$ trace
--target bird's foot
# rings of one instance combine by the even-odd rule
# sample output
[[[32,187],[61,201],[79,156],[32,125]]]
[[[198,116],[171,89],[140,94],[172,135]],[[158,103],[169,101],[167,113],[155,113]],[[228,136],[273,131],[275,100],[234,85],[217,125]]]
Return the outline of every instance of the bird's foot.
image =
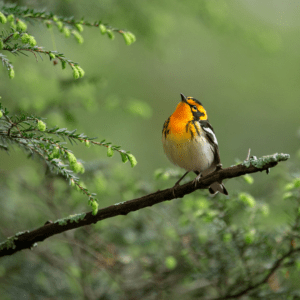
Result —
[[[176,190],[180,185],[177,181],[174,186],[171,188],[173,196],[174,196],[175,199],[176,197],[175,192]]]
[[[197,176],[193,181],[195,188],[200,179],[202,175],[201,174],[201,173],[198,175]]]

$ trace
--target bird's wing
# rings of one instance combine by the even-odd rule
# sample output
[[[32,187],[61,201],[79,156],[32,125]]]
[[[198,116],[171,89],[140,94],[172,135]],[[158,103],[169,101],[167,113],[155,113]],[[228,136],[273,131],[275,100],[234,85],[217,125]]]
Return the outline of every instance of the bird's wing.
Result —
[[[215,163],[218,164],[220,163],[220,157],[218,143],[217,139],[212,126],[211,125],[208,120],[202,120],[200,121],[201,127],[206,134],[208,140],[212,146],[215,156]]]

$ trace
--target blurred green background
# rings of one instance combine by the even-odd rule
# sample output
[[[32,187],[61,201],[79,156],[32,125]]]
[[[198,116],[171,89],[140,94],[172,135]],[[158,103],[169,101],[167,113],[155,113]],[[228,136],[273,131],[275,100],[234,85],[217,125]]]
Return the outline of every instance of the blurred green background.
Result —
[[[96,1],[14,1],[19,4],[51,11],[58,15],[82,17],[90,21],[100,20],[114,27],[132,31],[138,40],[132,46],[126,46],[122,37],[117,35],[113,41],[101,35],[98,28],[83,28],[84,43],[79,46],[74,38],[67,39],[54,28],[48,31],[43,24],[35,23],[29,26],[28,32],[35,36],[38,45],[64,53],[69,58],[79,63],[87,75],[74,82],[71,70],[61,70],[60,64],[53,66],[46,57],[36,62],[33,55],[13,57],[7,54],[13,62],[16,75],[12,81],[2,68],[0,86],[2,104],[13,113],[24,111],[46,118],[48,128],[56,125],[81,132],[107,140],[133,153],[139,162],[132,171],[128,165],[119,165],[120,157],[107,158],[105,148],[76,146],[71,148],[78,158],[82,158],[87,164],[100,161],[109,170],[115,168],[125,176],[129,174],[143,182],[144,189],[141,194],[153,191],[155,169],[173,167],[164,155],[161,143],[161,132],[164,121],[174,110],[180,99],[180,93],[200,100],[207,110],[209,119],[217,135],[223,166],[227,167],[245,159],[249,148],[252,155],[259,156],[280,152],[287,153],[294,159],[299,149],[299,132],[300,60],[299,51],[300,1],[263,0],[241,1],[236,0],[222,1],[211,0],[191,1],[166,0],[142,1],[105,0]],[[12,172],[22,178],[27,176],[43,176],[44,169],[38,167],[38,162],[25,159],[27,155],[17,149],[9,155],[3,152],[0,156],[1,178],[7,177]],[[271,170],[270,176],[259,173],[254,174],[255,181],[252,186],[239,179],[232,179],[226,183],[227,191],[245,190],[259,197],[266,196],[275,185],[274,180],[293,164],[293,160]],[[137,197],[138,193],[124,189],[118,194],[112,194],[100,203],[100,207]],[[79,211],[62,206],[59,210],[60,218]],[[47,213],[32,220],[32,227],[40,226],[47,217]],[[106,177],[105,184],[115,186],[118,179],[102,176]],[[17,230],[31,229],[20,221]],[[164,187],[170,187],[176,181],[173,177]],[[113,225],[115,220],[109,220],[105,226]],[[42,183],[36,178],[36,188]],[[25,259],[23,252],[18,256]],[[13,227],[10,234],[16,233]],[[52,238],[47,244],[54,243]]]

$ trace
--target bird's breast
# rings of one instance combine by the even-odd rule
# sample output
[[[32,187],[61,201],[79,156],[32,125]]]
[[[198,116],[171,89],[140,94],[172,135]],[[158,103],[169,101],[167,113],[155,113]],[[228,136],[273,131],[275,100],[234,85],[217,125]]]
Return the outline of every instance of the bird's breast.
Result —
[[[191,139],[191,134],[185,133],[183,134],[184,138],[180,138],[178,134],[171,133],[166,137],[163,136],[163,147],[166,154],[170,161],[174,164],[188,171],[196,171],[201,172],[208,169],[212,166],[214,159],[214,154],[213,147],[207,140],[204,135],[196,135]]]

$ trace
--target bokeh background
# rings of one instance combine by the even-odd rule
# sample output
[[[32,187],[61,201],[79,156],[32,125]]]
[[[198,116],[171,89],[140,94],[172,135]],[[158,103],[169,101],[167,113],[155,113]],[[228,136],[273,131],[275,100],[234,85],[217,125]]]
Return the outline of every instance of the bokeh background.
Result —
[[[85,71],[85,77],[74,82],[71,70],[62,70],[59,64],[55,66],[45,57],[36,62],[34,56],[23,57],[7,54],[13,62],[16,75],[13,81],[9,79],[4,68],[1,72],[0,88],[2,104],[13,113],[26,112],[45,117],[48,128],[56,125],[105,139],[130,151],[137,157],[138,164],[134,169],[120,163],[119,157],[107,158],[105,148],[93,147],[88,149],[81,145],[72,148],[77,157],[83,159],[88,166],[95,163],[103,166],[98,194],[108,186],[115,186],[127,176],[131,178],[118,192],[103,196],[101,207],[138,196],[134,190],[129,191],[125,187],[135,181],[140,182],[145,192],[151,192],[156,186],[154,175],[156,169],[174,168],[163,153],[161,142],[161,132],[164,121],[174,111],[182,93],[200,100],[207,110],[209,119],[215,130],[219,142],[222,164],[226,167],[245,159],[249,148],[252,155],[259,156],[281,152],[290,154],[293,160],[271,170],[271,175],[254,174],[254,185],[249,185],[240,179],[232,179],[225,184],[229,192],[239,190],[247,191],[256,197],[269,196],[268,201],[280,209],[278,194],[274,193],[270,197],[270,189],[277,187],[274,178],[284,177],[288,168],[292,168],[299,149],[300,43],[299,37],[300,19],[300,1],[263,0],[239,1],[192,0],[126,1],[121,0],[75,1],[14,1],[19,4],[51,11],[58,15],[82,17],[90,21],[100,20],[114,27],[132,31],[138,40],[132,46],[126,46],[122,37],[117,35],[113,41],[100,34],[98,28],[85,28],[83,33],[84,43],[79,46],[73,38],[66,39],[56,28],[49,30],[42,24],[34,23],[29,26],[29,32],[35,36],[37,43],[45,48],[62,52],[69,58],[79,63]],[[37,203],[44,192],[38,193],[43,183],[44,170],[37,161],[27,160],[25,153],[16,149],[9,154],[0,153],[0,165],[3,188],[12,203],[3,210],[7,213],[5,221],[12,225],[2,230],[2,236],[9,236],[17,231],[38,227],[49,218],[48,209]],[[18,259],[24,263],[22,269],[25,273],[36,264],[25,265],[31,261],[40,261],[34,255],[24,251],[5,262],[9,268],[16,268],[12,260]],[[62,217],[82,211],[63,202],[64,196],[57,202],[51,218]],[[38,248],[48,258],[47,249],[66,243],[63,235],[42,243]],[[27,201],[33,205],[26,210],[27,217],[20,215],[17,222],[10,214],[19,214],[15,207]],[[19,199],[21,188],[16,189],[20,181],[35,187],[28,194],[24,193],[24,199]],[[21,284],[18,276],[18,289],[25,299],[30,299],[30,292]],[[154,211],[163,214],[163,220],[171,212],[170,207],[162,205]],[[65,183],[55,183],[54,197],[62,191]],[[126,239],[134,244],[137,235],[128,230]],[[104,226],[122,226],[122,221],[109,220]],[[93,299],[91,294],[78,288],[78,294],[88,299]],[[49,299],[49,290],[34,299]],[[6,179],[17,176],[18,183],[11,181],[10,187]],[[113,253],[106,247],[116,247],[111,240],[105,247],[108,253]],[[127,226],[138,226],[134,222],[136,213],[130,216],[132,224]],[[163,185],[170,186],[176,181],[173,177]],[[49,284],[45,278],[40,277],[40,285]],[[70,272],[76,277],[79,271],[75,267]],[[81,235],[89,234],[90,229],[82,229]],[[150,214],[147,218],[150,225],[154,222]],[[86,201],[81,194],[76,201]],[[33,214],[38,207],[40,216]],[[75,232],[65,234],[74,238]],[[63,257],[68,258],[69,248]],[[63,296],[71,298],[72,292]],[[171,221],[176,222],[177,214]]]

